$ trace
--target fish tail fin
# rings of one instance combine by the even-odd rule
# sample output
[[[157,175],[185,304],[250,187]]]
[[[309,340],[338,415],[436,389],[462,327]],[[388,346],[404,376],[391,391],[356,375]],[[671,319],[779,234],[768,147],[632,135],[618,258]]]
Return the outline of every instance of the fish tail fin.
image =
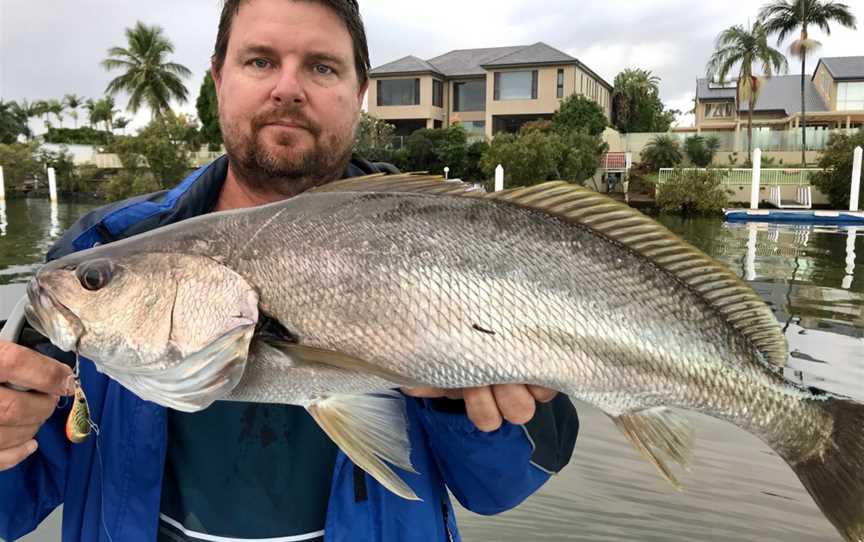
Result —
[[[864,405],[841,399],[821,400],[818,407],[829,414],[833,421],[832,433],[825,446],[802,459],[785,458],[826,517],[848,542],[864,542]]]

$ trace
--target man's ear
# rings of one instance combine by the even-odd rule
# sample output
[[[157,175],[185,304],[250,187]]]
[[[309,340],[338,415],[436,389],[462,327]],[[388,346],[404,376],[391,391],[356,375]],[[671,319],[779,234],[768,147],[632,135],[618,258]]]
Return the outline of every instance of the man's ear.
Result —
[[[357,95],[358,107],[362,107],[364,99],[369,87],[369,78],[361,85]]]
[[[217,96],[217,100],[220,93],[221,87],[221,72],[217,66],[215,59],[211,61],[211,66],[210,71],[212,79],[213,78]]]

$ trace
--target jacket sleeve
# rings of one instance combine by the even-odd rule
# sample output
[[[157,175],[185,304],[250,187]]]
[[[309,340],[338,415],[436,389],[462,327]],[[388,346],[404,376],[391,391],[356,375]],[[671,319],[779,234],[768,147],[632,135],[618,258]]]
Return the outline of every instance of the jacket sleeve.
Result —
[[[578,416],[568,397],[560,393],[552,402],[538,405],[535,417],[523,427],[505,422],[498,430],[488,433],[480,432],[464,414],[464,404],[460,401],[434,400],[418,400],[414,402],[440,472],[451,491],[463,507],[478,514],[491,515],[508,510],[516,506],[542,486],[553,473],[557,473],[568,463],[573,451],[578,431]]]

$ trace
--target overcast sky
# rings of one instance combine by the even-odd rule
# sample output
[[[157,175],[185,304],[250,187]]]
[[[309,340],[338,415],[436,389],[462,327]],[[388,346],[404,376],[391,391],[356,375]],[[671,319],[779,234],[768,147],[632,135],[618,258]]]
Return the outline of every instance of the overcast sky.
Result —
[[[755,18],[761,0],[508,0],[359,0],[369,36],[373,67],[410,54],[426,59],[454,49],[530,44],[541,40],[579,59],[611,83],[618,72],[631,66],[648,69],[661,78],[661,95],[668,107],[691,110],[696,78],[702,76],[717,33],[733,24],[747,24]],[[69,92],[98,99],[113,76],[98,65],[111,45],[125,46],[124,29],[140,21],[161,26],[175,46],[174,60],[190,68],[194,75],[186,82],[192,100],[180,108],[191,113],[212,51],[221,3],[215,0],[0,0],[0,100],[60,98]],[[829,37],[816,30],[810,35],[824,44],[818,56],[864,55],[864,0],[845,0],[860,21],[857,33],[837,26]],[[133,126],[147,121],[149,114],[140,112]],[[800,65],[790,61],[790,73],[800,73]],[[126,96],[117,97],[119,107],[125,107]],[[811,74],[816,62],[808,62]],[[682,120],[682,124],[690,124],[692,117]]]

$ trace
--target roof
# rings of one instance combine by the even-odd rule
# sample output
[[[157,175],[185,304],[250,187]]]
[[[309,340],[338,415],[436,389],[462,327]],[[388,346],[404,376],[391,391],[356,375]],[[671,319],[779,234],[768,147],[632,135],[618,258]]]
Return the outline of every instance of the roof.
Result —
[[[836,80],[851,80],[864,79],[864,56],[852,56],[848,57],[835,57],[821,58],[811,79],[815,76],[820,64],[824,64],[832,76]]]
[[[774,76],[765,80],[754,110],[759,111],[782,111],[789,115],[801,112],[800,83],[800,75],[787,75],[785,76]],[[697,98],[701,100],[722,99],[735,99],[735,89],[717,88],[709,88],[708,79],[698,79],[697,84]],[[812,81],[805,79],[805,95],[806,107],[808,111],[827,111],[828,108]],[[741,111],[748,111],[748,106],[746,102],[739,105]]]
[[[388,75],[422,73],[436,73],[450,78],[462,77],[485,76],[488,68],[530,65],[551,65],[574,64],[590,74],[611,90],[612,86],[575,58],[542,42],[536,44],[502,47],[454,50],[425,61],[414,56],[408,56],[372,69],[370,75]]]
[[[566,64],[578,62],[575,58],[560,51],[542,42],[539,42],[529,46],[521,48],[511,53],[497,58],[484,64],[483,67],[498,67],[531,64],[529,65],[546,64]]]
[[[443,75],[437,68],[428,62],[417,57],[410,55],[402,58],[372,69],[368,74],[373,75],[400,74],[413,73],[434,73]]]

